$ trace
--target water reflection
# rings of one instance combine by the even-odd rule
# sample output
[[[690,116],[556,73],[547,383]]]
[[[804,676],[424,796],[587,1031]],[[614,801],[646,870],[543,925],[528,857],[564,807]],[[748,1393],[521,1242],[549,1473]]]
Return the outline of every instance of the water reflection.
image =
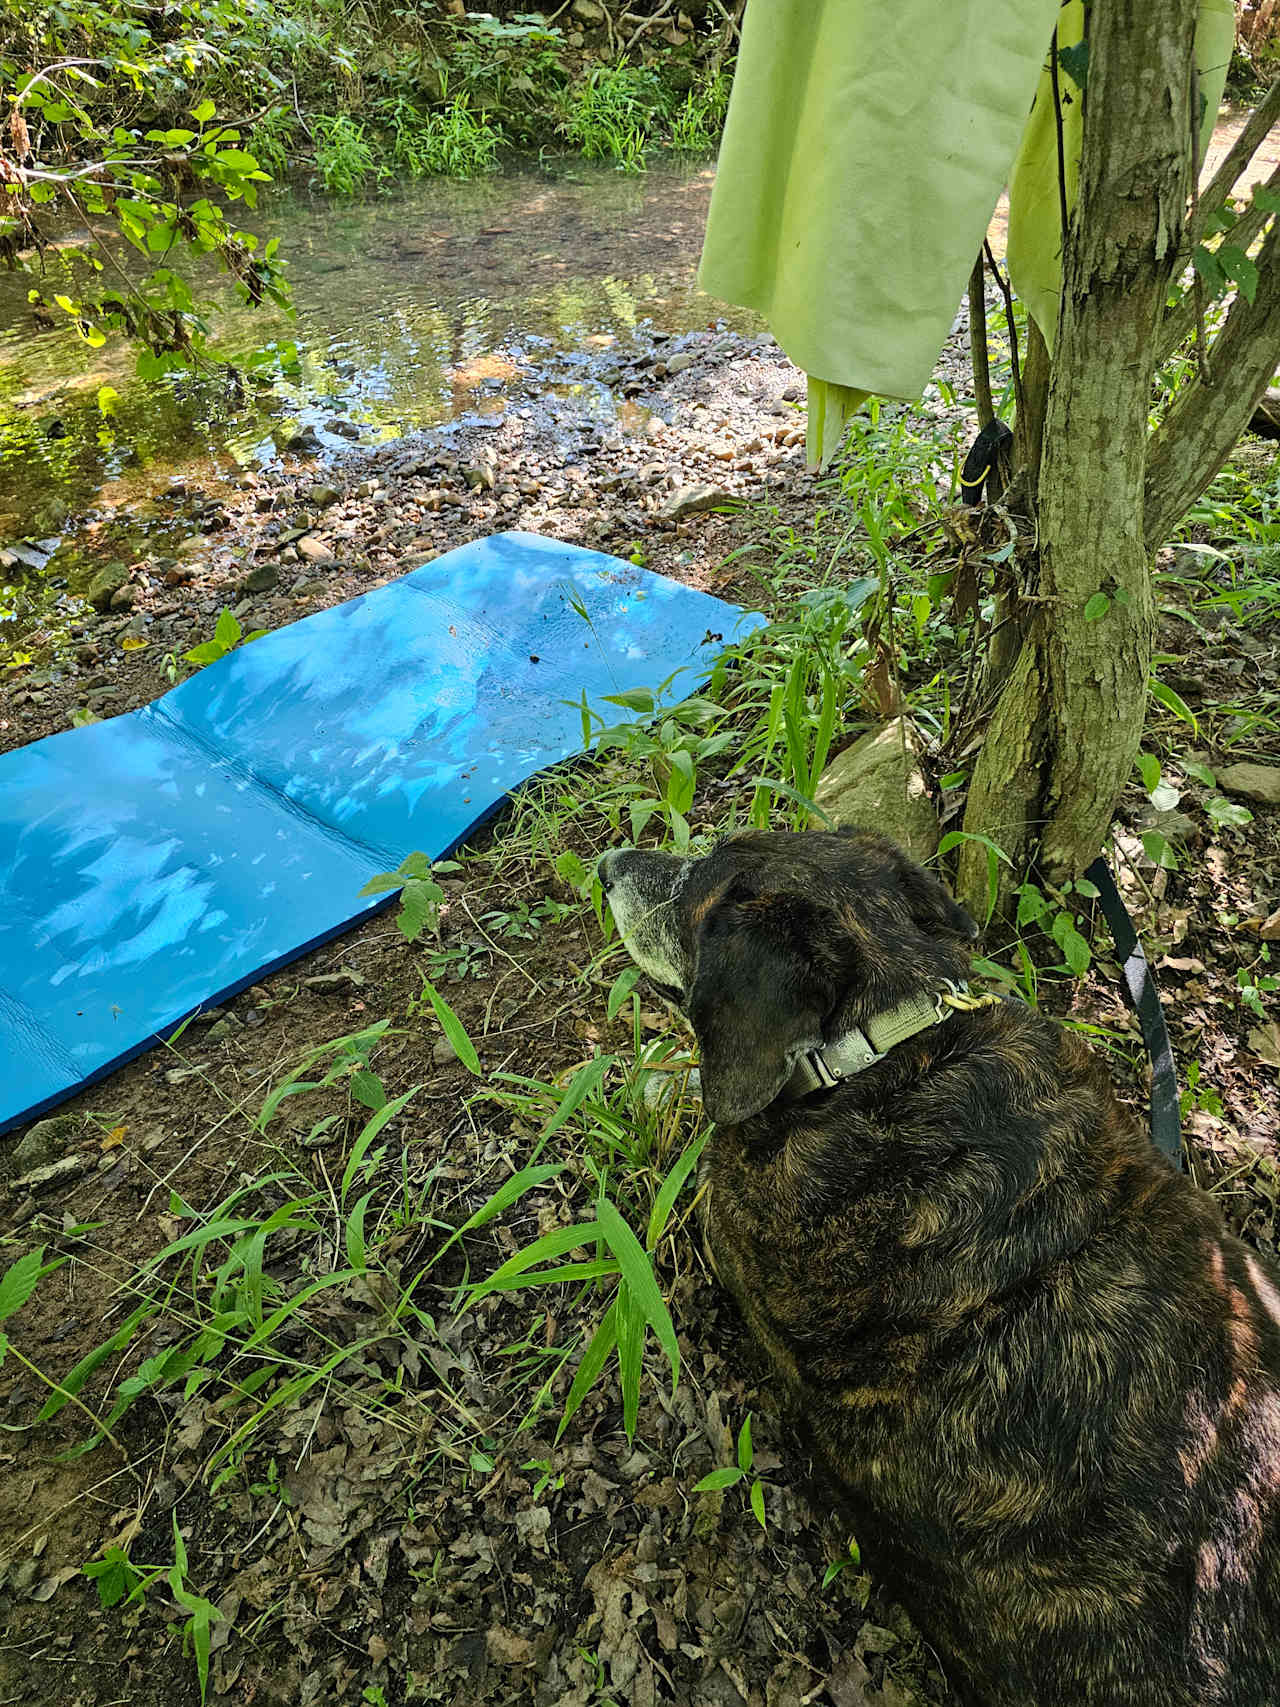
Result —
[[[704,324],[722,310],[697,290],[694,276],[712,176],[710,166],[675,159],[636,179],[578,162],[558,175],[527,170],[467,184],[433,180],[347,203],[295,191],[265,200],[258,217],[290,257],[297,321],[270,305],[254,312],[235,303],[220,276],[207,279],[215,335],[232,354],[298,341],[299,369],[266,392],[244,391],[222,371],[183,375],[143,387],[132,376],[133,354],[121,343],[93,353],[57,332],[33,329],[22,275],[0,275],[0,539],[47,531],[60,503],[83,509],[112,481],[111,501],[134,504],[180,468],[212,458],[226,467],[272,456],[271,420],[283,412],[320,429],[335,412],[364,425],[370,438],[439,422],[475,405],[477,389],[461,376],[495,354],[513,369],[488,390],[502,392],[532,382],[539,353],[582,346],[598,333],[626,336],[646,319],[669,332]],[[120,393],[110,418],[100,415],[96,396],[104,384]],[[54,288],[66,255],[49,256]]]

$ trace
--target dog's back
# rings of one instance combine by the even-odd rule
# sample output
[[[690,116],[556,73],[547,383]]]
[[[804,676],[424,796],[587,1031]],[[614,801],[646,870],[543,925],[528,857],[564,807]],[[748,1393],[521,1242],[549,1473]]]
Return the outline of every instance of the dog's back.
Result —
[[[881,836],[860,833],[731,836],[700,861],[626,852],[601,862],[612,909],[634,958],[689,1013],[699,1042],[704,1103],[717,1128],[706,1153],[707,1229],[715,1263],[845,1491],[865,1553],[935,1642],[963,1699],[989,1707],[1280,1707],[1280,1275],[1227,1232],[1215,1204],[1165,1164],[1118,1106],[1106,1073],[1076,1036],[1017,1003],[974,1008],[957,986],[967,975],[973,926],[942,886]]]
[[[1275,1707],[1280,1700],[1280,1286],[1258,1257],[1226,1232],[1215,1206],[1165,1165],[1116,1105],[1106,1074],[1071,1034],[1013,1005],[957,1019],[826,1098],[820,1117],[801,1103],[778,1115],[772,1157],[732,1129],[716,1134],[709,1160],[711,1241],[719,1269],[781,1373],[847,1495],[863,1547],[949,1658],[961,1692],[989,1707]]]

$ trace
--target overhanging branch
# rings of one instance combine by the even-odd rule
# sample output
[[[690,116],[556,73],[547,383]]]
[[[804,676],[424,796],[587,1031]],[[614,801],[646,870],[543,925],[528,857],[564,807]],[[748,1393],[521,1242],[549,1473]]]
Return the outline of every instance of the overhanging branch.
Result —
[[[1149,442],[1145,478],[1144,531],[1148,551],[1155,552],[1211,481],[1246,427],[1280,360],[1280,221],[1274,220],[1257,260],[1259,279],[1253,303],[1238,295],[1213,346],[1213,371],[1220,377],[1212,386],[1197,378],[1184,388],[1169,414]]]
[[[1189,289],[1171,309],[1167,310],[1161,329],[1157,365],[1163,366],[1195,328],[1196,316],[1194,297]],[[1262,232],[1271,216],[1270,210],[1255,204],[1243,213],[1231,229],[1229,239],[1232,246],[1246,251]],[[1280,167],[1277,167],[1264,186],[1267,191],[1280,192]]]
[[[1187,226],[1187,249],[1189,254],[1202,240],[1212,218],[1222,206],[1253,155],[1280,118],[1280,81],[1278,80],[1251,114],[1239,136],[1208,185],[1200,195],[1196,215]]]

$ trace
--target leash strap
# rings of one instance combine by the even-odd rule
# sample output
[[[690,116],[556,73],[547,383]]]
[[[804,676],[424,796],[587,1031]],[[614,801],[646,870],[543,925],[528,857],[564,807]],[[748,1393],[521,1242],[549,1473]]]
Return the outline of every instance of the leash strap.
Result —
[[[1122,968],[1129,1002],[1139,1021],[1143,1039],[1152,1064],[1151,1133],[1153,1144],[1177,1166],[1184,1167],[1177,1074],[1158,990],[1132,920],[1103,857],[1099,856],[1084,873],[1087,879],[1098,889],[1100,905],[1108,924]]]

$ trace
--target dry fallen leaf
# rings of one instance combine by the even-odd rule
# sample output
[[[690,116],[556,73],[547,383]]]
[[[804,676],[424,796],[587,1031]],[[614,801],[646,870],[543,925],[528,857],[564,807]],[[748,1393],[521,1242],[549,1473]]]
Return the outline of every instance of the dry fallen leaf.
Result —
[[[1266,1025],[1253,1028],[1248,1035],[1249,1045],[1263,1062],[1273,1067],[1280,1068],[1280,1024],[1273,1021]]]
[[[126,1125],[118,1125],[105,1134],[100,1143],[101,1151],[108,1151],[122,1144],[127,1129]]]

